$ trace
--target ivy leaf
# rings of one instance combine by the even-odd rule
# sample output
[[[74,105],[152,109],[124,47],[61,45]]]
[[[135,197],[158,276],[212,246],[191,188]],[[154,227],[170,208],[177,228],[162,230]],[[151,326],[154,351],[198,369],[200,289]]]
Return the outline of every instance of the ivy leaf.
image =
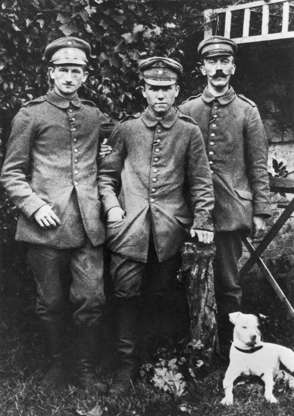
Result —
[[[63,24],[65,24],[69,22],[70,20],[70,18],[68,16],[62,15],[60,12],[57,16],[56,20]]]
[[[19,32],[22,30],[14,23],[12,23],[12,26],[15,31]]]
[[[89,16],[90,16],[95,13],[96,13],[97,10],[96,7],[88,5],[88,6],[85,7],[85,9]]]
[[[134,38],[133,34],[129,32],[127,33],[125,33],[120,36],[124,38],[124,39],[127,44],[131,44],[133,42]]]
[[[43,29],[45,22],[45,20],[43,19],[37,19],[37,23],[38,22],[41,29]]]
[[[77,32],[78,30],[78,29],[74,24],[70,23],[71,24],[64,24],[59,27],[59,29],[63,32],[65,36],[69,36]]]

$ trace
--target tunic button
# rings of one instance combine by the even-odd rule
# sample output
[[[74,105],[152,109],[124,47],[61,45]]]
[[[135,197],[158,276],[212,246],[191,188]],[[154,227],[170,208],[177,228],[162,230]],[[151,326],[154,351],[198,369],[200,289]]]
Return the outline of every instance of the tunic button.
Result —
[[[209,151],[209,155],[214,155],[214,152],[213,151]]]
[[[78,185],[78,181],[76,181],[75,180],[74,185]]]
[[[156,200],[153,198],[151,198],[150,201],[153,202]]]
[[[75,147],[74,152],[77,153],[78,151],[77,147],[76,149]]]
[[[212,159],[211,161],[210,159],[209,164],[212,165],[213,163]]]
[[[78,174],[79,171],[77,170],[75,170],[75,174]]]
[[[78,159],[75,159],[74,162],[77,163],[78,161]]]
[[[214,137],[215,135],[215,133],[211,133],[210,136]]]
[[[76,143],[77,141],[76,137],[75,139],[74,137],[73,142]]]
[[[216,126],[216,124],[212,124],[212,128],[215,128]]]
[[[210,144],[212,146],[216,145],[215,144],[215,142],[214,141],[210,141],[209,145]]]
[[[158,180],[155,178],[153,178],[152,181],[155,182]]]
[[[76,129],[77,128],[73,127],[72,126],[71,131],[76,131]]]
[[[156,148],[155,151],[156,152],[158,153],[160,150],[161,149]]]
[[[151,191],[154,192],[156,191],[156,188],[152,188]]]
[[[157,157],[155,157],[154,160],[156,162],[160,159]]]
[[[158,172],[158,169],[157,168],[153,168],[153,172],[156,172],[154,173]]]

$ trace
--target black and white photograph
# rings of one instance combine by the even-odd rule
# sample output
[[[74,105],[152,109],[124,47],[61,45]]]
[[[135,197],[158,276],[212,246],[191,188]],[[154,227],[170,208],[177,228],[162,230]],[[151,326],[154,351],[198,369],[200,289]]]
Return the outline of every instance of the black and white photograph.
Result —
[[[294,392],[294,0],[0,0],[0,416],[293,416]]]

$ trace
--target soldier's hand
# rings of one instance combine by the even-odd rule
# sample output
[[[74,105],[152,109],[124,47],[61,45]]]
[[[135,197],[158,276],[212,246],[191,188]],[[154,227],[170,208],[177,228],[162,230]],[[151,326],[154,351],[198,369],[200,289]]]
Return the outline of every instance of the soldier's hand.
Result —
[[[198,241],[201,243],[205,244],[209,244],[213,242],[214,237],[214,233],[210,231],[197,229],[191,229],[190,232],[191,237],[193,238],[197,237]]]
[[[45,205],[40,208],[34,213],[34,218],[40,227],[45,228],[53,228],[57,227],[60,223],[60,220],[58,216],[57,216],[49,205]]]
[[[112,152],[112,147],[108,145],[107,144],[107,139],[104,139],[102,143],[101,144],[99,151],[99,158],[103,158],[108,155]]]
[[[253,233],[254,237],[258,237],[259,235],[265,231],[266,227],[266,222],[264,218],[260,216],[253,216]]]
[[[125,212],[120,208],[122,207],[117,206],[112,208],[108,211],[107,220],[109,222],[115,222],[120,221],[124,218]]]

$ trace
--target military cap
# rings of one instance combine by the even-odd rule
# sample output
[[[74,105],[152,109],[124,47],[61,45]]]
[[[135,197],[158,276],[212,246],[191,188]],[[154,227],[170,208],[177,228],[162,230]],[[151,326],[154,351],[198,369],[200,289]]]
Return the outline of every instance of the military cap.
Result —
[[[170,58],[156,56],[154,57],[147,58],[139,62],[139,69],[141,76],[147,84],[158,86],[165,86],[172,85],[176,83],[179,75],[183,73],[183,68],[180,63]]]
[[[44,52],[45,59],[49,62],[55,65],[63,65],[67,64],[82,65],[86,65],[88,61],[88,57],[91,53],[91,48],[89,43],[79,38],[75,37],[65,36],[57,39],[48,44]]]
[[[208,57],[224,55],[234,55],[237,50],[237,45],[232,39],[221,36],[212,36],[205,39],[200,42],[197,49],[199,55],[204,58]]]

